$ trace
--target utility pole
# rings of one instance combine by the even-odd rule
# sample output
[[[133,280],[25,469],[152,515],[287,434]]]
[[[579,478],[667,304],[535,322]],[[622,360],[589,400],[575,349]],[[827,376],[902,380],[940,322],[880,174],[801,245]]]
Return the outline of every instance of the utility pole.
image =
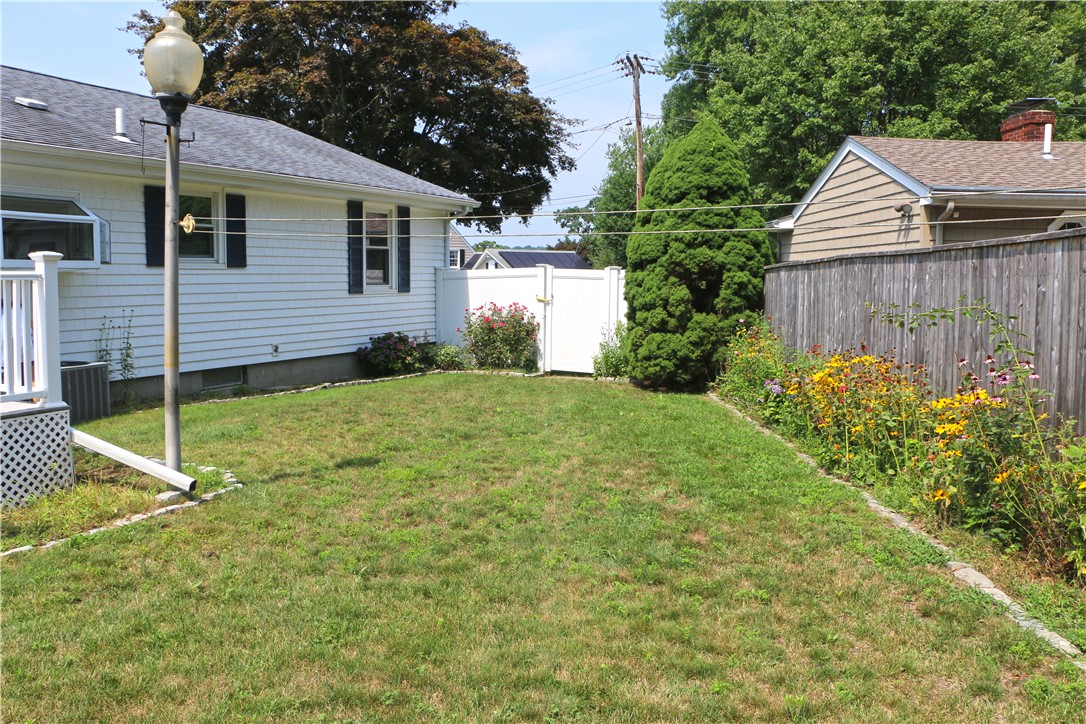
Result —
[[[652,73],[652,71],[646,71],[642,63],[642,58],[635,54],[628,54],[618,62],[626,69],[626,74],[633,77],[633,97],[635,113],[636,153],[636,201],[639,205],[644,193],[644,172],[643,133],[641,113],[640,90],[640,76],[644,73]],[[644,60],[652,60],[650,57]]]

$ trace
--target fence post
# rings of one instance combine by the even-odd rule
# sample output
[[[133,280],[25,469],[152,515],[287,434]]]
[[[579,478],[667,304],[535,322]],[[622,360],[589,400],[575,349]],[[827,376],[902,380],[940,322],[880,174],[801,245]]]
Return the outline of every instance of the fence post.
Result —
[[[553,266],[540,264],[537,268],[541,271],[542,292],[536,299],[542,304],[543,312],[543,321],[540,328],[542,357],[540,365],[540,372],[550,372],[552,368],[552,358],[554,341],[551,328],[553,320],[552,310],[553,306]]]
[[[59,252],[32,252],[29,257],[34,261],[36,273],[42,278],[34,284],[35,306],[34,310],[35,346],[35,358],[40,366],[40,372],[46,391],[46,403],[50,405],[62,402],[60,338],[59,329],[60,323],[59,304],[58,261],[64,257]]]
[[[621,271],[621,267],[615,266],[609,266],[604,269],[606,281],[605,284],[606,291],[607,315],[607,327],[612,331],[619,321],[624,321],[620,319],[620,298],[623,292],[619,282],[619,274]]]

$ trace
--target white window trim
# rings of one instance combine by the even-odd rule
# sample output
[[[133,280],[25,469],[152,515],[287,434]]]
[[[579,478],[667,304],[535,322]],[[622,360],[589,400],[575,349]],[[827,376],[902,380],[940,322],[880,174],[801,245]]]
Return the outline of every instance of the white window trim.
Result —
[[[363,290],[365,294],[377,295],[397,293],[397,247],[395,231],[397,227],[397,221],[394,207],[365,204],[363,210],[362,226],[363,230],[362,271]],[[387,246],[389,258],[389,284],[374,284],[368,281],[368,265],[369,235],[366,229],[367,214],[385,214],[387,222]]]
[[[225,187],[200,186],[196,185],[185,185],[180,191],[179,196],[203,196],[210,197],[213,217],[213,253],[211,257],[201,257],[179,256],[179,264],[183,267],[189,267],[197,269],[226,268],[226,251],[225,228],[224,223],[221,219],[225,216]],[[184,235],[184,231],[179,229],[179,235]]]
[[[1081,209],[1077,210],[1072,209],[1063,211],[1060,215],[1051,222],[1048,227],[1048,231],[1058,231],[1062,225],[1070,221],[1074,221],[1086,226],[1086,210]]]
[[[89,218],[85,219],[63,214],[53,214],[30,212],[2,211],[3,218],[13,218],[62,221],[92,225],[92,236],[93,258],[89,260],[71,260],[61,259],[58,265],[58,271],[92,270],[100,268],[102,261],[102,239],[104,230],[108,231],[108,223],[85,206],[77,192],[64,193],[53,190],[44,190],[25,187],[10,187],[4,189],[5,195],[50,200],[69,201],[79,207]],[[2,224],[0,224],[0,258],[4,268],[11,270],[34,269],[34,262],[29,259],[9,259],[3,256],[3,239]]]

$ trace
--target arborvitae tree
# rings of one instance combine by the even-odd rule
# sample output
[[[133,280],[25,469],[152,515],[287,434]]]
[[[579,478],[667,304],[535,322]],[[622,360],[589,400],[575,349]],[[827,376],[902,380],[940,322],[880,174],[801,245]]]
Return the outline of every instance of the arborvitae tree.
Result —
[[[634,232],[663,232],[631,235],[627,249],[628,265],[625,290],[629,325],[625,341],[632,378],[646,386],[671,389],[695,389],[703,387],[718,372],[721,351],[743,315],[762,306],[764,265],[772,263],[772,251],[761,215],[755,209],[735,207],[751,203],[748,174],[735,146],[716,121],[706,117],[685,137],[669,146],[649,177]]]

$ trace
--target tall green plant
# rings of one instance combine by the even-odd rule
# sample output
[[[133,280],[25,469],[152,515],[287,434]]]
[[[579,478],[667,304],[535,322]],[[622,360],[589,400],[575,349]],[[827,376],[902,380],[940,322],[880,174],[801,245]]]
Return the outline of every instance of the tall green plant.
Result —
[[[722,350],[744,314],[762,307],[764,266],[772,261],[772,252],[760,213],[744,206],[751,202],[747,172],[735,146],[712,118],[705,118],[683,139],[670,145],[648,179],[637,225],[627,247],[628,269],[626,281],[629,327],[626,346],[632,378],[647,386],[674,389],[697,389],[713,379],[723,359]]]

